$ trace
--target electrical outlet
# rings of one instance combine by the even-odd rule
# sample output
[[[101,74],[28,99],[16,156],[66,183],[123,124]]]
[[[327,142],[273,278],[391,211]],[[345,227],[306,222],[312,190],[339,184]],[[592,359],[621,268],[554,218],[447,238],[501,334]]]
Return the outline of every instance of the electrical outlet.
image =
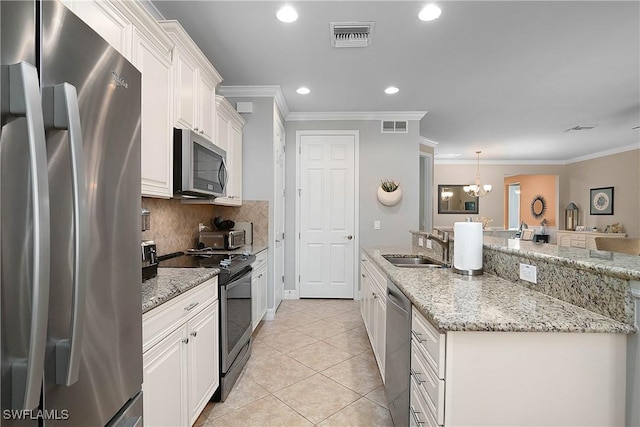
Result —
[[[418,240],[418,246],[423,247],[424,247],[424,239],[421,237],[419,237]]]
[[[432,241],[428,239],[426,243],[427,250],[428,249],[432,249]]]
[[[381,225],[380,220],[374,220],[374,228],[375,230],[379,230],[381,227]]]
[[[529,264],[520,263],[520,279],[536,284],[537,284],[537,267]]]

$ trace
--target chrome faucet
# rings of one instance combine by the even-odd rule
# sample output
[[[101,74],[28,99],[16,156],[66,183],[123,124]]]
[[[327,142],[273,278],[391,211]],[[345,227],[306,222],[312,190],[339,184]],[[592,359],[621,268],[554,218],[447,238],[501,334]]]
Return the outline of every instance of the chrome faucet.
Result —
[[[427,239],[435,242],[439,244],[443,251],[443,263],[445,267],[449,267],[449,232],[444,231],[436,228],[432,229],[437,232],[437,235],[431,233],[427,234]]]

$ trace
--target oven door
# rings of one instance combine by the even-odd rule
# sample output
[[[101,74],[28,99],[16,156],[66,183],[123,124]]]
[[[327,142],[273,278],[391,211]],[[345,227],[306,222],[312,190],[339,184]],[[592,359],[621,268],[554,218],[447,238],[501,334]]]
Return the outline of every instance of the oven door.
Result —
[[[220,287],[220,304],[221,346],[221,364],[222,372],[226,373],[229,369],[245,344],[249,341],[251,334],[251,277],[252,269],[249,267],[235,278]]]

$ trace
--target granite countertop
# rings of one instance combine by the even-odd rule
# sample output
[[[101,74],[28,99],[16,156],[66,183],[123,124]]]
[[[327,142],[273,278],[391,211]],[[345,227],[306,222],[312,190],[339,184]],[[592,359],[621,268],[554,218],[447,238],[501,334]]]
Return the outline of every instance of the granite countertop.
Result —
[[[635,333],[634,327],[551,297],[489,274],[471,277],[459,275],[448,269],[407,268],[395,267],[380,255],[385,254],[409,255],[415,253],[411,248],[381,247],[364,248],[367,254],[406,295],[424,316],[442,331],[494,331],[517,332],[582,332]]]
[[[498,237],[490,237],[484,236],[483,241],[485,247],[502,252],[520,254],[532,258],[572,267],[578,269],[594,271],[627,280],[640,280],[640,256],[604,251],[592,250],[537,243],[515,239],[506,239]]]
[[[168,301],[193,288],[218,275],[220,270],[216,268],[159,268],[156,277],[147,280],[142,283],[142,314]]]

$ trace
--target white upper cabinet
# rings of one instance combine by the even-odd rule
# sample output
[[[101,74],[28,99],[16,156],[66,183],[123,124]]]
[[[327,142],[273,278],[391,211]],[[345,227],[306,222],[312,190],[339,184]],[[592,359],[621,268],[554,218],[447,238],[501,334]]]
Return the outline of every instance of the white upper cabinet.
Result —
[[[215,143],[216,106],[215,99],[215,88],[223,79],[178,22],[172,20],[159,22],[174,42],[176,46],[173,61],[175,73],[174,80],[174,126],[184,128],[191,129],[206,137]]]
[[[132,35],[133,29],[131,20],[117,7],[116,2],[106,1],[66,0],[62,0],[63,4],[66,6],[110,44],[113,47],[129,60],[131,60],[132,50]]]
[[[214,199],[213,203],[216,204],[230,206],[237,206],[242,205],[242,134],[245,121],[224,97],[218,95],[216,98],[216,144],[226,151],[226,156],[227,176],[226,197],[221,197]]]
[[[139,2],[68,0],[64,0],[65,5],[69,8],[133,64],[142,73],[141,126],[141,192],[143,196],[170,198],[172,194],[172,172],[173,150],[172,138],[173,116],[173,77],[172,54],[174,43],[164,30]]]

